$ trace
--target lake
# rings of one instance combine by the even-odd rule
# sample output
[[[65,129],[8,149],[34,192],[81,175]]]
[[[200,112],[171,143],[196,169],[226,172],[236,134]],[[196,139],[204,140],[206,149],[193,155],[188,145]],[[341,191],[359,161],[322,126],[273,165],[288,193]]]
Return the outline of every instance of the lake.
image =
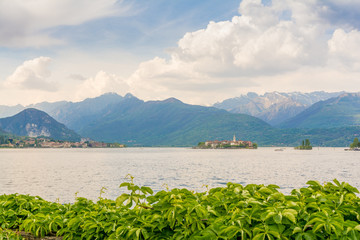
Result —
[[[168,188],[186,188],[197,191],[206,191],[206,186],[211,187],[225,186],[226,182],[236,182],[244,185],[252,183],[259,184],[275,184],[280,186],[282,192],[288,193],[294,188],[305,187],[308,180],[317,180],[321,182],[330,181],[336,178],[340,181],[345,181],[360,189],[360,152],[346,151],[342,148],[315,148],[311,151],[301,151],[287,148],[283,151],[274,151],[276,148],[260,148],[256,150],[250,150],[238,149],[228,150],[176,148],[125,148],[123,149],[0,149],[0,194],[20,193],[40,196],[48,201],[74,202],[75,195],[96,200],[102,187],[107,189],[103,197],[114,199],[125,190],[119,189],[120,183],[124,182],[127,174],[134,176],[134,182],[141,186],[149,186],[156,191]]]

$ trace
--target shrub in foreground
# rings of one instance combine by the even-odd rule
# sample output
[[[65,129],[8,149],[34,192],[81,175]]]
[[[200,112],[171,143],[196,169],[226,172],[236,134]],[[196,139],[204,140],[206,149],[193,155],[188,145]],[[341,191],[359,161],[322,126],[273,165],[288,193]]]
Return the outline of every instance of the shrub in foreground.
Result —
[[[132,180],[119,185],[128,189],[128,193],[121,194],[115,201],[101,198],[96,202],[83,198],[78,198],[74,204],[63,204],[49,202],[37,197],[14,194],[0,196],[0,239],[21,239],[15,232],[19,230],[29,232],[36,236],[58,235],[66,239],[243,239],[307,239],[360,239],[360,200],[357,196],[358,190],[347,183],[341,183],[336,180],[321,185],[318,181],[308,181],[308,187],[294,190],[288,196],[278,191],[278,185],[259,185],[251,184],[244,186],[234,183],[229,183],[224,187],[213,188],[207,191],[198,193],[184,189],[176,189],[160,191],[155,194],[149,187],[140,187],[135,185]]]

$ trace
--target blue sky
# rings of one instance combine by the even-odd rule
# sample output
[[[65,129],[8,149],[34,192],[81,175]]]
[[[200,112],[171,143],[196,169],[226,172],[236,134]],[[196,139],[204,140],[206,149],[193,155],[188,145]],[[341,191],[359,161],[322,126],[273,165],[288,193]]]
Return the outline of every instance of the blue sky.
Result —
[[[107,17],[86,22],[80,25],[72,26],[59,26],[51,30],[56,38],[64,38],[72,46],[87,52],[96,51],[106,49],[117,49],[126,50],[136,55],[151,57],[164,51],[164,48],[176,46],[176,42],[187,32],[203,28],[212,20],[218,21],[229,20],[237,13],[238,1],[230,0],[225,2],[220,0],[201,1],[185,0],[180,1],[158,0],[152,1],[143,0],[139,1],[128,1],[118,2],[114,4],[121,8],[124,5],[130,8],[128,13],[118,16]]]
[[[81,0],[2,0],[0,7],[0,104],[9,105],[64,100],[79,101],[88,97],[94,97],[107,92],[116,92],[122,95],[129,92],[145,100],[175,97],[188,103],[209,105],[227,98],[238,96],[251,91],[261,93],[269,91],[300,91],[305,92],[321,90],[330,91],[360,91],[360,38],[359,25],[360,2],[353,0],[338,1],[306,0],[302,1],[288,0],[226,0],[195,1],[191,0],[95,0],[91,1]]]

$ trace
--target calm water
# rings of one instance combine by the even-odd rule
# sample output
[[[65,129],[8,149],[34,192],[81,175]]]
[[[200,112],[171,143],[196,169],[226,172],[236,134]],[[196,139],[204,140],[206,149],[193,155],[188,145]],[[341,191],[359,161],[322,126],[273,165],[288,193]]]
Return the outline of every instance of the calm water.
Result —
[[[183,148],[129,148],[125,149],[0,149],[0,194],[18,193],[38,195],[50,201],[73,202],[77,191],[79,196],[96,200],[102,187],[107,187],[105,197],[114,199],[123,192],[118,187],[127,174],[133,174],[135,184],[149,186],[156,191],[165,189],[166,185],[171,188],[186,188],[198,191],[205,191],[204,184],[210,187],[223,186],[229,181],[244,184],[254,183],[259,184],[276,184],[280,186],[282,192],[289,193],[291,189],[305,186],[308,180],[313,179],[321,182],[330,181],[335,178],[341,181],[345,181],[360,189],[360,152],[347,152],[340,148],[316,148],[311,151],[298,151],[288,148],[284,151],[274,151],[274,148],[260,148],[256,150],[198,150]]]

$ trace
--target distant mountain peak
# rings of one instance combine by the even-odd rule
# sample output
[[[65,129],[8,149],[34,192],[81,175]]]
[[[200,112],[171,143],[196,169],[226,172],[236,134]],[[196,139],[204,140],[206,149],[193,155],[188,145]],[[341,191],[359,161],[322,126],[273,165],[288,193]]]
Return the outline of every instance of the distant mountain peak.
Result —
[[[134,95],[130,93],[126,93],[124,97],[125,98],[127,99],[132,98],[136,98]]]
[[[47,118],[49,119],[51,118],[48,114],[43,111],[39,110],[35,108],[26,108],[17,114],[13,116],[14,117],[18,117],[23,116],[30,117],[31,120],[38,119],[42,119],[40,118],[47,119]],[[12,117],[8,117],[11,118],[13,118]]]
[[[164,103],[183,103],[183,102],[176,98],[173,97],[163,100]]]
[[[35,137],[40,136],[51,137],[55,139],[64,140],[77,140],[81,137],[73,131],[68,129],[62,124],[58,122],[46,113],[40,110],[33,108],[28,108],[13,116],[0,119],[0,127],[7,132],[20,136],[26,136]]]
[[[253,98],[260,96],[256,93],[254,92],[248,92],[247,95],[248,97]]]
[[[35,108],[31,107],[29,108],[27,108],[20,112],[19,114],[22,113],[38,113],[46,115],[49,115],[45,113],[45,112]]]

